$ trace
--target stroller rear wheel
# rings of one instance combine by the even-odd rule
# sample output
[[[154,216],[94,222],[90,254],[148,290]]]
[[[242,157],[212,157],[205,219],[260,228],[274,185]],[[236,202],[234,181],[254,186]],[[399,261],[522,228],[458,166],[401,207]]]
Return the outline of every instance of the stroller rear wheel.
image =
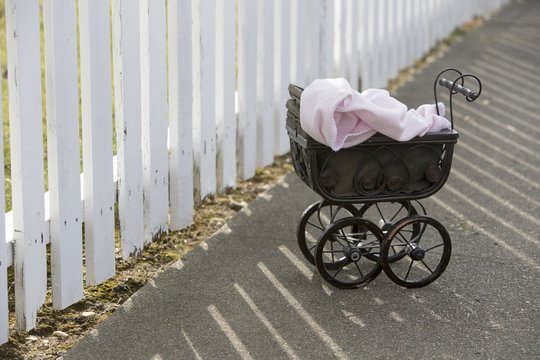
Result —
[[[320,200],[307,208],[304,212],[297,228],[297,241],[300,249],[305,258],[312,264],[315,265],[315,257],[314,255],[318,240],[326,228],[331,224],[340,219],[348,217],[359,216],[359,212],[355,206],[351,204],[337,205],[324,200]],[[333,265],[330,263],[326,265],[331,269]],[[339,266],[338,262],[335,266]]]
[[[400,220],[407,217],[414,216],[419,214],[417,210],[410,201],[402,201],[382,202],[377,202],[364,204],[359,210],[360,216],[378,225],[385,236],[395,224]],[[400,260],[406,255],[402,246],[395,247],[390,247],[388,253],[388,259],[390,262]],[[420,230],[420,224],[415,224],[412,229],[413,231],[407,234],[409,239],[412,238],[418,234]],[[372,251],[365,256],[370,260],[375,261],[379,261],[379,256],[378,252]],[[420,205],[422,212],[424,208]]]

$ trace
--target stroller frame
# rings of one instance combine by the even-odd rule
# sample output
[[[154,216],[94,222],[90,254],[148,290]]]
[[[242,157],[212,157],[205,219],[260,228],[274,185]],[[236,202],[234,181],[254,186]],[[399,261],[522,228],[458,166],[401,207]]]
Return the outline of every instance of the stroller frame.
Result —
[[[370,283],[382,270],[397,284],[407,287],[419,287],[429,284],[443,273],[450,259],[451,243],[447,230],[435,219],[426,215],[425,209],[418,200],[431,196],[442,188],[449,176],[454,148],[459,135],[454,128],[452,105],[453,95],[460,93],[470,102],[476,100],[481,92],[481,82],[475,75],[461,73],[458,69],[451,68],[439,72],[434,83],[434,97],[437,105],[437,84],[449,88],[449,101],[451,128],[402,142],[377,134],[360,144],[336,152],[314,140],[300,126],[300,100],[303,89],[292,84],[288,86],[291,97],[287,102],[287,121],[286,128],[290,139],[292,163],[299,178],[323,198],[304,211],[297,230],[297,241],[306,259],[317,267],[323,278],[331,284],[340,288],[355,288]],[[470,77],[476,81],[479,90],[474,91],[464,86],[464,80]],[[441,75],[450,72],[459,74],[452,82]]]

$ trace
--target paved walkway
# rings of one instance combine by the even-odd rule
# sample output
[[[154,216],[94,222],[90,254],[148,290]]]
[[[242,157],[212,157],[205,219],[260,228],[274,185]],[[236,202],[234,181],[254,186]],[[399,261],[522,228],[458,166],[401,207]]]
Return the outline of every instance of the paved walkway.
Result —
[[[423,288],[412,290],[399,287],[382,274],[366,287],[354,290],[340,290],[327,285],[312,266],[304,260],[295,242],[296,225],[303,210],[318,198],[291,173],[227,224],[229,229],[212,237],[137,293],[99,327],[63,356],[64,360],[83,359],[472,359],[540,359],[540,276],[540,184],[540,111],[540,1],[528,0],[514,2],[451,48],[444,56],[431,64],[394,94],[411,107],[432,101],[432,81],[439,70],[451,66],[479,75],[484,85],[481,99],[468,105],[462,97],[456,98],[456,127],[460,134],[449,181],[437,195],[424,201],[427,211],[449,229],[453,243],[453,254],[446,272],[435,282]]]

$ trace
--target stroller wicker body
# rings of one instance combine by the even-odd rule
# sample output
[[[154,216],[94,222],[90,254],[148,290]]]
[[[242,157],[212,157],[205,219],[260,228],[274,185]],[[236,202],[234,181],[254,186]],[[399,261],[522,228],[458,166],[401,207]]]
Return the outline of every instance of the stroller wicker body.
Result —
[[[441,84],[450,90],[450,112],[452,128],[418,137],[405,142],[400,142],[379,134],[356,146],[335,151],[311,138],[300,126],[300,101],[302,89],[294,85],[288,86],[291,97],[287,102],[287,130],[290,138],[292,162],[296,173],[302,181],[323,198],[309,207],[304,212],[298,226],[297,235],[298,244],[307,260],[316,266],[324,279],[334,286],[342,288],[354,288],[367,284],[383,270],[397,284],[407,287],[419,287],[429,284],[443,273],[450,259],[451,243],[447,230],[435,219],[426,215],[425,209],[418,200],[432,195],[442,188],[450,173],[454,146],[459,134],[453,129],[452,96],[460,92],[469,101],[474,101],[481,93],[481,84],[477,77],[469,74],[464,75],[456,69],[448,69],[436,76],[434,89],[437,104],[436,86]],[[478,82],[479,90],[473,91],[463,86],[464,78],[473,77]],[[440,76],[450,71],[460,74],[453,82]]]

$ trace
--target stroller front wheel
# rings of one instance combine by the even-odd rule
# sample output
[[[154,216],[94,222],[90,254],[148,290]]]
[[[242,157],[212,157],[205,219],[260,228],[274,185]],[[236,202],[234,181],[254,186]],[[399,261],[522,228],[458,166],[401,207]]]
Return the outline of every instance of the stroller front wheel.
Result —
[[[384,271],[390,279],[399,285],[410,288],[422,287],[434,281],[443,273],[449,262],[451,251],[451,242],[449,234],[442,224],[430,217],[417,215],[405,218],[396,223],[394,227],[386,234],[381,246],[380,263]],[[391,261],[392,250],[400,247],[406,255],[398,261]]]
[[[378,255],[383,237],[381,229],[371,222],[361,217],[349,217],[337,221],[325,229],[318,242],[315,253],[315,261],[319,272],[324,279],[332,285],[342,289],[356,288],[365,285],[374,279],[381,271],[380,264],[367,258],[368,254]]]

